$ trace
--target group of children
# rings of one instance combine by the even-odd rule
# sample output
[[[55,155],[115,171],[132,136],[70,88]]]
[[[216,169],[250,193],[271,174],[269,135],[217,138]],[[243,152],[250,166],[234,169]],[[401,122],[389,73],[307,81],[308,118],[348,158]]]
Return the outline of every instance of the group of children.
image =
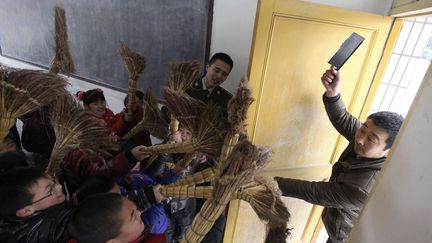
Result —
[[[143,92],[137,91],[132,117],[126,108],[117,115],[106,107],[106,101],[102,89],[94,89],[86,92],[79,92],[75,95],[83,103],[84,109],[102,125],[106,126],[113,140],[121,144],[121,151],[111,157],[78,149],[69,150],[62,161],[62,178],[54,178],[44,172],[54,141],[50,144],[48,139],[54,135],[52,128],[45,121],[41,121],[40,114],[44,114],[49,122],[50,107],[45,107],[35,113],[36,121],[25,117],[23,123],[31,123],[32,127],[24,126],[25,133],[43,133],[42,137],[38,136],[31,136],[33,145],[43,140],[48,142],[43,150],[33,151],[31,146],[25,152],[20,149],[20,142],[13,128],[1,145],[0,160],[1,173],[0,180],[0,242],[134,242],[176,242],[180,240],[193,219],[195,212],[194,199],[167,199],[160,194],[159,189],[161,185],[173,183],[184,176],[191,169],[179,166],[176,162],[182,158],[183,154],[161,154],[148,167],[147,160],[150,154],[140,151],[141,146],[151,146],[150,134],[145,130],[127,142],[120,139],[143,118]],[[175,136],[169,136],[177,141],[163,141],[165,142],[183,142],[192,140],[192,133],[181,127]],[[35,155],[44,157],[44,161],[36,164],[28,158]],[[34,128],[37,131],[27,131]],[[190,165],[195,165],[195,159]]]

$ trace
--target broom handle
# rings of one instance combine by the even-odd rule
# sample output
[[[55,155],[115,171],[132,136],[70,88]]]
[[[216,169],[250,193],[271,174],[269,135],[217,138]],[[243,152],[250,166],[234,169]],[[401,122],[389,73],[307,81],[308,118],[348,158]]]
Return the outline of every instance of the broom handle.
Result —
[[[198,172],[197,172],[192,175],[187,176],[173,183],[169,185],[176,186],[181,186],[186,185],[199,184],[212,180],[214,176],[214,169],[212,168],[208,168],[202,171]]]
[[[209,231],[212,227],[214,223],[225,209],[227,203],[220,203],[214,204],[215,202],[208,200],[203,204],[201,209],[195,217],[191,225],[181,241],[181,243],[194,242],[201,242],[201,241]]]
[[[139,152],[145,152],[157,154],[166,153],[191,153],[195,151],[196,149],[194,143],[190,143],[188,142],[186,143],[177,143],[167,144],[155,145],[153,146],[140,148]]]
[[[126,140],[131,139],[131,138],[145,129],[145,125],[144,116],[142,120],[137,124],[127,133],[121,138],[124,140]]]
[[[50,73],[58,74],[60,70],[60,61],[56,58],[58,57],[55,57],[51,66],[49,70]]]
[[[188,153],[186,154],[185,154],[183,158],[179,161],[176,163],[183,168],[187,168],[191,162],[194,158],[195,153]]]
[[[175,116],[171,114],[170,124],[169,125],[169,129],[171,133],[172,134],[178,131],[179,127],[179,122]]]
[[[223,168],[225,163],[226,159],[231,152],[233,148],[237,143],[239,139],[239,134],[235,134],[233,135],[230,133],[228,133],[225,137],[223,147],[222,145],[220,160],[219,158],[218,168]]]
[[[132,106],[135,102],[135,95],[137,87],[137,78],[131,78],[129,79],[128,96],[128,104],[127,102],[128,114],[131,116],[133,113]]]
[[[160,189],[160,193],[166,197],[181,198],[206,198],[206,199],[210,198],[213,192],[213,186],[162,186]]]

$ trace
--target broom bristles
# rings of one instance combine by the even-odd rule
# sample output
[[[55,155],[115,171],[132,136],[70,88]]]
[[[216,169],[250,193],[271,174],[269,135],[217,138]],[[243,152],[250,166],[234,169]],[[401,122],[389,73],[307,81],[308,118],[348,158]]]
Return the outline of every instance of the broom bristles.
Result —
[[[290,229],[288,229],[288,224],[290,217],[290,213],[280,198],[281,194],[277,186],[272,182],[262,177],[255,177],[253,182],[249,185],[243,188],[241,192],[239,192],[237,198],[244,200],[250,203],[251,206],[261,221],[265,222],[266,228],[266,242],[270,243],[275,242],[284,242],[290,233]]]
[[[184,93],[180,93],[165,87],[161,89],[165,99],[165,103],[168,108],[184,127],[190,131],[197,142],[197,146],[199,151],[204,153],[211,158],[218,158],[221,152],[221,148],[223,144],[225,135],[229,127],[227,122],[223,117],[218,106],[211,104],[206,104],[201,101],[192,98]]]
[[[229,128],[228,124],[221,114],[220,109],[216,106],[212,104],[207,104],[199,120],[198,129],[197,133],[192,132],[193,136],[196,137],[199,142],[200,146],[200,152],[204,153],[208,156],[213,159],[217,159],[221,154],[222,146],[223,146],[225,137]]]
[[[144,70],[146,65],[146,61],[144,56],[141,55],[130,50],[128,46],[124,43],[122,43],[121,46],[120,51],[120,55],[122,56],[125,66],[128,71],[131,80],[137,80],[139,76]]]
[[[255,177],[252,186],[248,186],[243,189],[240,197],[245,197],[249,198],[245,201],[248,201],[258,216],[262,221],[271,222],[288,222],[290,217],[290,213],[280,198],[281,194],[279,190],[275,184],[269,180],[262,177]]]
[[[65,10],[59,7],[55,7],[55,34],[54,38],[55,42],[55,56],[53,60],[51,65],[50,72],[57,73],[61,70],[67,75],[71,73],[75,72],[75,68],[73,60],[70,53],[68,42],[67,27],[65,14]]]
[[[66,80],[54,74],[46,73],[40,71],[28,70],[19,70],[15,71],[11,71],[4,76],[6,80],[0,80],[0,116],[2,124],[0,123],[1,133],[6,135],[11,125],[12,126],[11,122],[25,114],[36,110],[45,105],[49,104],[58,97],[66,95],[67,92],[64,88],[67,84]]]
[[[183,93],[181,93],[167,87],[162,87],[161,92],[165,99],[165,104],[168,109],[179,121],[179,122],[195,136],[197,135],[201,115],[204,111],[206,104],[199,100],[193,98]]]
[[[170,88],[176,91],[181,92],[185,91],[198,77],[200,73],[201,64],[197,61],[192,61],[188,62],[175,62],[169,63],[169,84]]]
[[[232,134],[237,134],[244,133],[246,129],[245,130],[246,125],[245,122],[247,118],[248,109],[254,100],[252,96],[252,92],[250,89],[248,82],[249,82],[247,78],[243,77],[240,81],[238,88],[234,97],[229,101],[228,106],[228,120],[231,126],[231,130]]]
[[[164,119],[162,113],[158,107],[158,103],[155,95],[153,91],[149,88],[146,92],[144,98],[143,106],[144,112],[143,119],[124,136],[123,135],[122,139],[129,139],[136,135],[144,130],[146,130],[153,136],[162,140],[166,140],[169,134],[168,125],[167,121]]]
[[[288,228],[288,224],[286,223],[274,222],[270,222],[270,223],[266,225],[266,232],[265,243],[286,243],[287,238],[290,234],[291,229]]]
[[[66,151],[72,148],[82,148],[88,151],[94,151],[109,155],[109,151],[117,150],[118,146],[113,143],[109,137],[109,133],[106,127],[99,124],[94,118],[81,108],[72,96],[66,96],[56,102],[54,106],[51,120],[56,136],[56,141],[49,164],[46,171],[51,174],[55,174],[58,170],[59,166],[58,166]]]

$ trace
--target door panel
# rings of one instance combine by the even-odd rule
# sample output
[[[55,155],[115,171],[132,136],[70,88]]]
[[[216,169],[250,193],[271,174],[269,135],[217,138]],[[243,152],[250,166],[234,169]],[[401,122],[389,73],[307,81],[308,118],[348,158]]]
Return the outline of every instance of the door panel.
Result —
[[[251,107],[249,115],[249,132],[254,143],[258,145],[269,146],[273,149],[272,161],[263,174],[267,176],[280,176],[311,180],[324,180],[330,175],[332,163],[337,160],[340,145],[338,133],[334,130],[327,118],[322,102],[323,87],[320,80],[322,74],[330,65],[326,63],[343,42],[353,31],[366,38],[364,42],[341,70],[342,77],[341,92],[349,111],[358,116],[362,110],[368,92],[392,22],[392,18],[365,13],[346,10],[298,1],[267,0],[260,1],[251,53],[250,76],[251,85],[256,100]],[[263,231],[257,230],[261,223],[255,218],[251,218],[252,209],[242,202],[231,204],[225,242],[263,242]],[[313,210],[312,205],[300,200],[285,198],[290,211],[294,215],[290,223],[294,230],[290,242],[309,242],[315,228],[320,210]],[[311,215],[312,210],[315,215]]]

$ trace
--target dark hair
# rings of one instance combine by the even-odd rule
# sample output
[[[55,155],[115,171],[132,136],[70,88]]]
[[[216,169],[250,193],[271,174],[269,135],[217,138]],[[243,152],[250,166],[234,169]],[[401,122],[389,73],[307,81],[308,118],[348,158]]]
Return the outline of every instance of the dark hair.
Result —
[[[230,70],[232,70],[233,66],[233,61],[230,56],[225,53],[218,52],[220,53],[216,53],[210,58],[209,63],[209,65],[213,64],[216,60],[220,60],[224,62],[230,66]]]
[[[98,101],[99,100],[105,101],[105,98],[102,90],[98,88],[96,89],[94,89],[86,91],[87,92],[79,91],[76,94],[76,95],[85,105],[89,105],[90,104]]]
[[[77,189],[76,194],[78,202],[82,202],[85,199],[92,195],[94,195],[100,193],[106,193],[110,191],[115,185],[115,181],[110,177],[103,175],[99,174],[101,175],[94,175],[87,177],[79,188]]]
[[[28,166],[24,152],[20,151],[8,151],[6,152],[0,152],[0,173],[3,173],[13,168],[20,167]]]
[[[144,97],[144,93],[141,91],[137,90],[135,93],[136,97],[138,97],[140,101],[143,101]],[[124,99],[124,105],[126,108],[128,100],[128,95],[126,95],[126,97]]]
[[[384,130],[388,135],[388,137],[386,141],[386,145],[385,149],[391,148],[397,134],[404,120],[404,118],[400,115],[394,112],[386,111],[381,111],[372,114],[368,116],[368,119],[372,119],[373,123],[378,127]]]
[[[123,201],[123,197],[119,194],[115,193],[104,193],[102,194],[97,194],[89,197],[81,203],[78,206],[72,216],[69,227],[70,234],[80,243],[103,243],[118,236],[120,234],[120,230],[123,223],[119,216]]]
[[[5,215],[15,215],[16,211],[26,206],[31,204],[33,199],[34,195],[30,192],[32,185],[36,184],[38,180],[42,178],[46,178],[47,176],[43,171],[38,168],[32,167],[17,167],[9,170],[3,173],[0,177],[0,198],[2,198],[0,201],[0,214]]]

